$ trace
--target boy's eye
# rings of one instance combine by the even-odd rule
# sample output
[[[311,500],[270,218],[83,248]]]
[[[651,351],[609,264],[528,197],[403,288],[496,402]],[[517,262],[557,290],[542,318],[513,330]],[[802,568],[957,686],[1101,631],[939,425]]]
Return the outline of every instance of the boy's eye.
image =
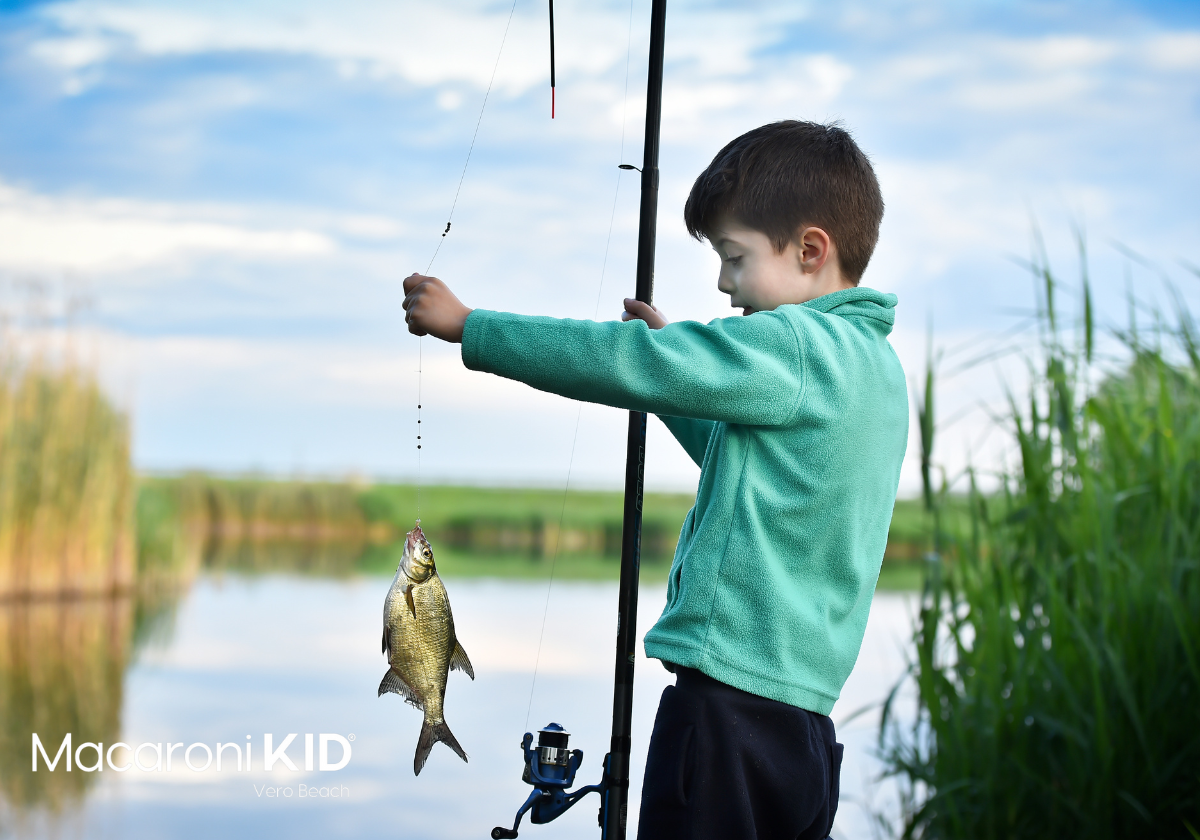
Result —
[[[725,262],[735,266],[740,265],[742,258],[739,254],[739,256],[731,256],[726,258]]]

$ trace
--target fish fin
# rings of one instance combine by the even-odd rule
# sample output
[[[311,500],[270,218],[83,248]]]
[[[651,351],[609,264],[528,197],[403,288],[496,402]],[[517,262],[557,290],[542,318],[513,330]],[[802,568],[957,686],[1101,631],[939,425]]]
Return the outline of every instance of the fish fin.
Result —
[[[381,696],[386,693],[395,693],[404,697],[406,701],[417,708],[424,708],[418,696],[399,676],[393,669],[389,668],[380,683],[377,696]]]
[[[414,759],[414,775],[419,775],[435,743],[441,741],[453,750],[464,762],[468,761],[467,755],[450,730],[445,721],[433,724],[427,719],[423,722]]]
[[[412,593],[412,584],[408,584],[404,589],[405,600],[408,606],[414,619],[416,618],[416,612],[415,605]]]
[[[475,677],[473,667],[465,651],[457,640],[455,646],[450,662],[450,669],[464,671],[473,681]]]

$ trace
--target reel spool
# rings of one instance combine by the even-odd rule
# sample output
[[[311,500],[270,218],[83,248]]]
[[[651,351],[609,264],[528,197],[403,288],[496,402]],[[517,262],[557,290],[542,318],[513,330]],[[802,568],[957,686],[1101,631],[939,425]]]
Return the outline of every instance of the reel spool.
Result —
[[[543,824],[554,820],[589,793],[596,792],[603,796],[607,788],[607,771],[601,784],[584,786],[569,794],[565,789],[572,785],[584,757],[580,749],[568,750],[569,733],[556,723],[550,723],[538,732],[537,748],[532,748],[533,734],[526,732],[521,743],[525,764],[521,780],[533,786],[533,791],[516,813],[512,829],[496,826],[491,833],[492,840],[503,840],[518,837],[518,828],[523,817],[528,810],[532,824]]]

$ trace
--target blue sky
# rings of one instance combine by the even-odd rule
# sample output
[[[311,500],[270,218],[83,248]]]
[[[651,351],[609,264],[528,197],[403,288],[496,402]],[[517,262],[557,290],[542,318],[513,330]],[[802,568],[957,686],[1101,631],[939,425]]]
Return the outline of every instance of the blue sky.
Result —
[[[401,329],[399,280],[428,263],[445,221],[509,12],[508,2],[70,1],[0,4],[0,291],[9,313],[25,312],[28,281],[91,302],[81,321],[109,387],[134,415],[135,459],[143,468],[412,476],[418,344]],[[880,244],[863,283],[900,295],[895,345],[911,376],[919,374],[928,318],[947,347],[988,348],[1032,306],[1032,283],[1012,258],[1028,254],[1035,217],[1063,279],[1079,275],[1071,225],[1087,229],[1100,308],[1112,321],[1123,317],[1128,262],[1112,244],[1119,241],[1154,260],[1192,300],[1198,280],[1180,264],[1200,265],[1200,13],[1193,3],[978,2],[742,3],[674,1],[669,8],[656,301],[673,318],[711,319],[731,314],[715,286],[716,258],[684,233],[680,210],[692,179],[725,142],[751,127],[780,118],[842,119],[876,163],[888,207]],[[550,122],[545,4],[519,0],[450,233],[434,267],[470,305],[573,317],[612,317],[631,289],[637,218],[636,177],[618,176],[617,162],[640,162],[649,0],[626,2],[557,3],[558,118]],[[581,423],[572,481],[614,487],[621,481],[624,418],[617,410],[584,407],[462,369],[454,349],[426,339],[423,349],[427,478],[563,484],[577,416]],[[1022,376],[1015,358],[947,380],[942,397],[946,464],[995,463],[1003,456],[986,414]],[[696,471],[656,424],[647,471],[652,486],[687,487]],[[1133,265],[1132,284],[1148,302],[1166,300],[1158,272]],[[605,248],[618,182],[611,245]]]

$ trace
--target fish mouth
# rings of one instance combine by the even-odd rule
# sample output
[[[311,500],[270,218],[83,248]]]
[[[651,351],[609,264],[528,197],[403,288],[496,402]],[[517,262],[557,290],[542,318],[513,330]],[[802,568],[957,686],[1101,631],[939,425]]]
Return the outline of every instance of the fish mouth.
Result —
[[[408,532],[406,536],[406,549],[411,555],[414,551],[419,543],[429,543],[421,528],[418,520],[413,529]]]

